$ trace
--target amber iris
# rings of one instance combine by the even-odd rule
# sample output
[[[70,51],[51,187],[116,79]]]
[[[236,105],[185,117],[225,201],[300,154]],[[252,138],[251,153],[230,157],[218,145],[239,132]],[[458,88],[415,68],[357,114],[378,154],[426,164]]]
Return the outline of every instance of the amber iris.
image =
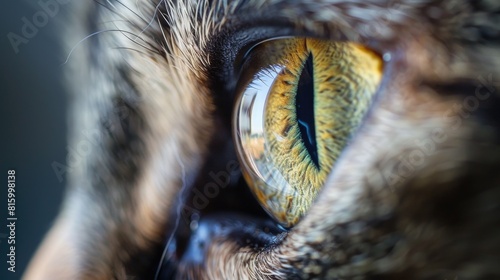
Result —
[[[348,143],[350,137],[359,126],[370,105],[382,78],[383,62],[380,56],[371,50],[359,44],[346,42],[334,42],[305,38],[294,38],[268,41],[259,45],[252,50],[245,62],[239,88],[240,94],[235,111],[234,132],[239,155],[247,182],[256,197],[267,212],[284,226],[289,227],[297,223],[309,208],[321,189],[335,162]]]

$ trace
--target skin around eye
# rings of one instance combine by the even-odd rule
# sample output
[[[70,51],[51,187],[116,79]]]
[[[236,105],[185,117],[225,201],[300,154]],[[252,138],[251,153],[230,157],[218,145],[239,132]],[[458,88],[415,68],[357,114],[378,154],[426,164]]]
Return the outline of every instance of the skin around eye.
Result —
[[[291,38],[265,42],[254,48],[243,65],[243,74],[240,80],[240,94],[235,111],[234,129],[237,148],[246,181],[257,199],[266,211],[277,221],[285,227],[294,226],[307,211],[316,197],[339,156],[347,144],[351,135],[360,124],[370,105],[382,78],[383,62],[379,55],[359,44],[346,42],[335,42],[306,38]]]

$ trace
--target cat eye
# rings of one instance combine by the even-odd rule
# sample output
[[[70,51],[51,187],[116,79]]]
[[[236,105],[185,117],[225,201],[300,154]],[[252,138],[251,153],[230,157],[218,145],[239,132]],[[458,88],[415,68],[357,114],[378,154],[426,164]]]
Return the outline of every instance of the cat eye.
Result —
[[[334,42],[308,38],[288,38],[266,41],[256,46],[249,51],[243,63],[237,89],[238,96],[234,112],[233,129],[237,150],[245,179],[254,195],[262,206],[277,222],[286,227],[294,226],[306,212],[317,196],[340,154],[348,143],[350,137],[360,124],[370,105],[382,79],[383,61],[378,54],[360,44],[345,42]]]

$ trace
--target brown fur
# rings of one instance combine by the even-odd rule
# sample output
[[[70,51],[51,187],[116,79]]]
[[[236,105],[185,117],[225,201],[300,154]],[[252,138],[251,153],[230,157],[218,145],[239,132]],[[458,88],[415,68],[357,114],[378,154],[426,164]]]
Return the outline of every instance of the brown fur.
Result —
[[[178,279],[194,274],[199,279],[453,279],[500,279],[500,150],[498,117],[500,61],[498,13],[499,6],[496,1],[449,0],[350,1],[332,0],[304,1],[267,0],[237,1],[177,1],[160,2],[122,0],[100,5],[92,1],[77,4],[70,46],[97,29],[85,27],[93,23],[98,30],[115,30],[91,37],[76,47],[69,60],[68,72],[75,101],[71,140],[76,145],[88,133],[96,132],[100,140],[71,173],[66,201],[57,222],[25,274],[25,279],[123,279],[134,272],[127,266],[158,246],[173,228],[172,210],[179,189],[197,175],[208,153],[209,140],[218,132],[216,94],[211,80],[219,62],[216,40],[247,26],[273,22],[283,34],[303,35],[362,43],[380,53],[391,55],[377,101],[350,145],[337,163],[321,194],[304,219],[273,246],[258,250],[242,245],[230,235],[215,236],[207,247],[204,265],[180,263]],[[432,151],[424,154],[422,164],[415,157],[421,141],[435,145]],[[464,106],[476,92],[481,93],[478,108],[468,112]]]

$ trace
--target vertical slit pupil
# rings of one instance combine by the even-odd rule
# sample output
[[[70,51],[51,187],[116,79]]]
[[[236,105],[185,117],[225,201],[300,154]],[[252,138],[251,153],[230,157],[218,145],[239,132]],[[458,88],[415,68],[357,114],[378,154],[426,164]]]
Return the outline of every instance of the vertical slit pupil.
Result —
[[[319,162],[317,149],[314,107],[314,97],[315,93],[314,86],[314,76],[313,57],[311,53],[309,53],[308,57],[304,63],[297,87],[296,99],[295,101],[297,118],[300,132],[304,145],[307,150],[314,165],[319,169]]]

